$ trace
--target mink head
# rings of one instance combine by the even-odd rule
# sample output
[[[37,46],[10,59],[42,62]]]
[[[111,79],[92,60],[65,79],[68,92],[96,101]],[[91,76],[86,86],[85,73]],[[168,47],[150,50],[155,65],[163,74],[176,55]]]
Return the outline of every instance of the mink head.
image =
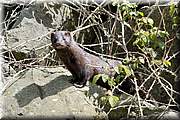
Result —
[[[70,32],[68,31],[58,31],[51,33],[51,38],[52,46],[56,49],[63,49],[69,47],[73,39]]]

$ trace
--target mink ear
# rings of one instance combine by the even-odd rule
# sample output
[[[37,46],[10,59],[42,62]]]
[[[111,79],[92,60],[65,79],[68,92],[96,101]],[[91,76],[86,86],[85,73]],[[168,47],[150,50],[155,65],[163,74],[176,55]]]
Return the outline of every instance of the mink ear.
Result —
[[[67,36],[71,36],[71,34],[68,30],[67,32],[65,32],[66,37]]]
[[[70,42],[73,41],[73,36],[71,32],[67,31],[66,31],[64,35],[70,38],[69,40]]]
[[[72,37],[70,32],[69,31],[65,31],[64,36],[66,39],[65,38],[65,43],[67,46],[71,46],[70,45],[72,41]]]
[[[55,33],[53,31],[51,34],[51,42],[54,43],[56,42],[54,37]]]

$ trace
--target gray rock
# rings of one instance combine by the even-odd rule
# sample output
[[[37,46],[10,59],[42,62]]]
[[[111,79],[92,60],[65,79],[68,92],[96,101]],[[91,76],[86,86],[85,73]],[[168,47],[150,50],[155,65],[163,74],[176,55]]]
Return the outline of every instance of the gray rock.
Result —
[[[162,116],[163,117],[159,120],[179,120],[180,118],[180,113],[177,111],[171,110],[167,112]]]
[[[52,118],[58,118],[79,119],[87,118],[90,119],[105,119],[107,115],[97,112],[97,107],[93,105],[93,101],[89,98],[92,98],[85,95],[89,90],[89,87],[82,88],[76,88],[69,82],[72,78],[70,73],[66,70],[60,67],[58,68],[32,68],[21,73],[17,74],[15,78],[10,81],[12,81],[3,92],[1,99],[0,108],[3,108],[2,113],[3,118],[9,119],[11,118],[15,119],[22,118]]]
[[[39,24],[34,18],[24,18],[21,23],[22,26],[21,27],[12,29],[7,32],[7,43],[9,47],[10,48],[17,51],[26,53],[31,52],[29,51],[33,49],[31,48],[36,48],[36,49],[40,47],[44,46],[50,43],[51,41],[48,39],[46,37],[48,33],[48,29],[43,26],[43,24]]]

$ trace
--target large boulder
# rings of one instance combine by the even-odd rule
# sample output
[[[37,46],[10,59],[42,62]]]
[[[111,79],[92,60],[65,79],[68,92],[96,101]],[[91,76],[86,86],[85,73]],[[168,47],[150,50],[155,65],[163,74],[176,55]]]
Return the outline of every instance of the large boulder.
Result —
[[[82,88],[82,89],[74,87],[70,82],[72,78],[70,73],[66,70],[61,67],[57,68],[32,68],[22,71],[13,78],[3,91],[3,95],[1,97],[1,103],[0,103],[2,110],[1,116],[6,119],[17,119],[21,118],[25,119],[29,118],[30,119],[35,118],[41,119],[45,118],[70,119],[105,119],[106,115],[101,113],[97,111],[97,107],[93,105],[93,98],[91,95],[94,91],[90,93],[90,91],[89,87]],[[93,87],[92,90],[96,90]],[[87,91],[89,93],[87,97]]]

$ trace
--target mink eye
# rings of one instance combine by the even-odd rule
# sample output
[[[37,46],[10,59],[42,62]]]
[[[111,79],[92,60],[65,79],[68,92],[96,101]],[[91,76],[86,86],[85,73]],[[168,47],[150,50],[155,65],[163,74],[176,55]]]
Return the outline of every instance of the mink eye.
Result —
[[[52,43],[55,43],[57,40],[57,38],[54,33],[51,33],[51,39]]]
[[[58,37],[56,35],[55,40],[58,40]]]

